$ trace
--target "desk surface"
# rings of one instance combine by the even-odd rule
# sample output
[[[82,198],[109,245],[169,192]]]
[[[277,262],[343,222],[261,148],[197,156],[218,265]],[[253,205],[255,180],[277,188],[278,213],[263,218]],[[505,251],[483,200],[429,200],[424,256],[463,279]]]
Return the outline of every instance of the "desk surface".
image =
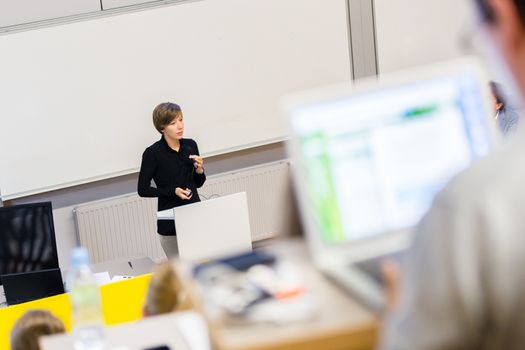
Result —
[[[154,270],[155,264],[149,257],[143,257],[141,258],[116,260],[94,264],[91,267],[93,272],[108,272],[111,278],[116,275],[133,276],[138,276],[150,273]]]
[[[111,278],[117,275],[128,276],[138,276],[148,274],[152,272],[156,265],[149,257],[140,257],[142,258],[117,260],[99,263],[91,265],[92,271],[96,273],[103,272],[108,272],[110,277]],[[0,285],[0,308],[7,307],[7,305],[3,286]],[[67,271],[61,270],[63,283],[65,283],[67,279]]]
[[[202,296],[199,292],[196,284],[189,276],[188,267],[180,263],[175,265],[178,274],[194,305],[206,317],[210,330],[210,334],[217,349],[222,350],[226,349],[231,350],[242,349],[246,350],[303,349],[371,349],[375,346],[375,342],[378,323],[376,317],[363,306],[342,290],[330,282],[309,263],[309,258],[304,244],[298,241],[277,242],[272,246],[265,249],[270,249],[279,256],[286,256],[289,260],[299,264],[302,268],[306,288],[312,292],[318,303],[319,309],[315,318],[311,320],[282,325],[264,323],[227,325],[219,319],[214,318],[206,312],[202,302]]]
[[[162,345],[165,345],[174,350],[210,350],[209,341],[205,324],[200,316],[194,312],[180,312],[146,318],[136,322],[128,323],[114,326],[106,329],[106,348],[111,349],[140,350]],[[72,334],[59,334],[41,338],[40,342],[42,350],[73,349],[73,345],[74,339]]]

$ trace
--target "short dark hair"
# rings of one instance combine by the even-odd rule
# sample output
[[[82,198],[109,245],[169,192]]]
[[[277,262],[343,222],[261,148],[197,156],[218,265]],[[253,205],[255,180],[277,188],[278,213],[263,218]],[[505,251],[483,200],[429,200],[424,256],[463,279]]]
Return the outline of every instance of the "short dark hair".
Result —
[[[474,0],[479,10],[481,17],[482,21],[491,24],[495,22],[495,15],[493,10],[489,5],[487,0]],[[516,8],[523,27],[525,28],[525,0],[512,0]]]
[[[182,111],[179,105],[169,102],[158,104],[153,111],[153,123],[156,129],[161,133],[165,127],[178,117],[182,117]]]

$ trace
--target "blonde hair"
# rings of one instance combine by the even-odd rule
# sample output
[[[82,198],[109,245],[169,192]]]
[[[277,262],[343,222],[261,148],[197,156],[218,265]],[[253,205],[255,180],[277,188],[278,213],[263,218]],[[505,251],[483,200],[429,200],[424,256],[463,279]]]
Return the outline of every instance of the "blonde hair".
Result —
[[[148,287],[144,312],[146,316],[157,315],[190,308],[182,287],[174,271],[172,266],[168,261],[156,267],[154,271]]]
[[[10,333],[11,350],[40,350],[38,340],[40,336],[66,332],[63,323],[51,313],[45,310],[32,310],[28,311],[18,319]]]

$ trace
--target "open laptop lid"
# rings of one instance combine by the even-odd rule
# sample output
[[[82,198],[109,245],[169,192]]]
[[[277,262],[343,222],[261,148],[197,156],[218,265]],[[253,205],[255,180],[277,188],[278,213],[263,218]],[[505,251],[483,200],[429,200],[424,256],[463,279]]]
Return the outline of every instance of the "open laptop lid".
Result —
[[[55,268],[53,269],[49,269],[9,274],[5,274],[1,276],[3,286],[7,304],[12,305],[34,300],[46,297],[64,293],[64,288],[60,268]]]
[[[414,227],[429,207],[436,193],[456,174],[468,166],[472,160],[486,155],[492,147],[496,133],[489,117],[488,81],[477,61],[470,57],[444,63],[381,76],[379,80],[375,78],[359,81],[353,88],[350,83],[301,93],[288,97],[283,104],[289,123],[289,136],[288,149],[293,161],[295,185],[307,240],[315,255],[331,255],[350,246],[369,246],[371,241],[390,242],[395,245],[407,240],[406,232]]]

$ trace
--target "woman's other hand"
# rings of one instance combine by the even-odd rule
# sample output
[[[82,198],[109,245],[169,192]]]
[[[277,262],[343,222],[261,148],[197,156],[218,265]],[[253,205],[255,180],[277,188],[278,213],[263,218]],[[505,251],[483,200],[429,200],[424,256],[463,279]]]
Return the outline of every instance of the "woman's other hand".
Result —
[[[193,195],[191,189],[188,188],[184,189],[177,187],[175,191],[175,194],[180,198],[184,200],[188,200],[191,199],[192,195]]]

